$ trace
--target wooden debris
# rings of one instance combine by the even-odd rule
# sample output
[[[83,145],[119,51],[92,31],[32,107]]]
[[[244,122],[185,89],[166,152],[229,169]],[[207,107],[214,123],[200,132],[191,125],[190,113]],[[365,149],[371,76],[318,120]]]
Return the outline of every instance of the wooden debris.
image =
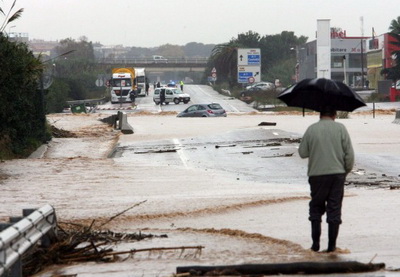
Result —
[[[259,126],[276,126],[276,122],[262,122],[257,125]]]
[[[217,148],[228,147],[234,147],[237,145],[235,144],[232,144],[228,145],[216,145],[215,148],[216,148],[219,149]]]
[[[263,144],[251,146],[245,146],[242,148],[255,148],[268,147],[277,146],[281,146],[283,145],[279,142],[275,142],[271,143]]]
[[[173,149],[166,149],[156,150],[142,151],[134,152],[134,154],[144,154],[159,153],[163,153],[176,152],[181,149],[175,148]]]
[[[306,262],[288,263],[266,264],[252,264],[232,265],[210,266],[193,266],[177,267],[177,274],[188,273],[192,276],[206,276],[247,275],[270,275],[293,274],[320,274],[343,273],[347,273],[370,272],[379,270],[385,268],[385,264],[381,263],[377,264],[368,263],[368,264],[359,263],[359,262],[350,261],[348,262]]]
[[[261,158],[269,158],[284,157],[290,157],[294,155],[294,153],[288,153],[284,154],[269,156],[264,156]]]
[[[121,212],[120,212],[113,216],[108,220],[99,227],[101,227],[112,221],[112,220],[128,211],[148,201],[146,200],[143,201],[138,203],[137,203],[130,207],[126,209]]]
[[[109,262],[115,260],[115,256],[120,254],[113,251],[110,245],[123,242],[139,241],[145,239],[156,238],[167,238],[167,235],[158,235],[138,233],[118,233],[107,230],[94,230],[95,220],[93,220],[89,226],[86,226],[74,223],[58,222],[57,229],[57,234],[56,242],[46,248],[40,245],[32,248],[30,252],[25,254],[23,258],[23,276],[29,276],[34,275],[46,267],[55,264],[68,264],[74,262],[87,262],[91,261],[102,262]],[[134,205],[114,215],[101,225],[100,227],[105,225],[124,213],[146,202],[146,200]],[[143,251],[152,251],[150,248]],[[64,228],[60,225],[67,226]]]

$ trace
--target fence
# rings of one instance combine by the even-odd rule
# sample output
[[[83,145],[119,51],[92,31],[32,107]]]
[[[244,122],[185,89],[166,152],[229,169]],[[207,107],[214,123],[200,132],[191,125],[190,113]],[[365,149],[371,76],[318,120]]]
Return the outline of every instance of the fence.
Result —
[[[56,223],[56,216],[54,208],[50,205],[46,205],[41,208],[36,210],[30,209],[23,209],[23,217],[18,217],[10,218],[10,223],[4,223],[0,224],[0,245],[0,276],[12,276],[18,277],[22,276],[22,257],[31,247],[35,245],[41,240],[41,244],[44,246],[49,246],[52,240],[56,235],[55,231]],[[11,222],[17,222],[14,224]]]

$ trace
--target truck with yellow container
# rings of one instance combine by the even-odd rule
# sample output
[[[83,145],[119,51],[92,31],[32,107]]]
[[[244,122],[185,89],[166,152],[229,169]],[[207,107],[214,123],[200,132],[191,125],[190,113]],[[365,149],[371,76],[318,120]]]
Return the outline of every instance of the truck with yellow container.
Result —
[[[124,68],[112,68],[112,77],[110,81],[111,95],[111,104],[119,103],[134,102],[137,92],[137,86],[135,83],[135,69],[131,67]]]

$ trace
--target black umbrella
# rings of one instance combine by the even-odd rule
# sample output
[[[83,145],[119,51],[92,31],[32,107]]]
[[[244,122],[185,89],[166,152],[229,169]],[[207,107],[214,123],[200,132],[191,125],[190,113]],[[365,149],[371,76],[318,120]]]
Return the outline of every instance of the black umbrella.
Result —
[[[288,106],[301,107],[304,109],[309,109],[321,112],[321,109],[328,106],[336,110],[343,111],[352,111],[358,108],[366,105],[360,96],[356,92],[346,85],[344,83],[324,78],[317,78],[313,79],[305,79],[286,89],[279,94],[277,98],[285,102]]]

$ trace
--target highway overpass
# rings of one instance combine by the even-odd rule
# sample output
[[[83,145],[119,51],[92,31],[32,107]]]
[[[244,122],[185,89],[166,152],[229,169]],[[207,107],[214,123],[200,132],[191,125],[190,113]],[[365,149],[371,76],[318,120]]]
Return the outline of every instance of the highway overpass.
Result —
[[[156,62],[151,59],[107,59],[98,59],[98,65],[105,73],[109,73],[111,78],[111,69],[121,67],[129,67],[146,68],[146,72],[150,82],[158,81],[183,80],[187,77],[194,80],[196,83],[200,82],[207,65],[208,59],[203,58],[183,59],[170,59],[166,62]]]

